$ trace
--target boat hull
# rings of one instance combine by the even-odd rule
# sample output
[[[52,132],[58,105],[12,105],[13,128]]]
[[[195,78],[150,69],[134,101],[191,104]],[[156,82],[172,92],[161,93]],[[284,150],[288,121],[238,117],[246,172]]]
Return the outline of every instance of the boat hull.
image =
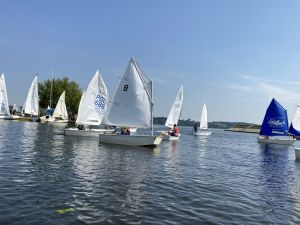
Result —
[[[56,117],[51,117],[51,116],[47,118],[46,116],[41,116],[43,117],[40,117],[42,123],[48,123],[46,122],[55,123],[68,123],[69,121],[69,120],[54,118]]]
[[[295,154],[296,160],[299,160],[300,162],[300,148],[296,148],[295,150]]]
[[[78,128],[67,128],[64,130],[64,134],[67,136],[79,136],[94,137],[98,137],[99,134],[111,134],[115,131],[112,129],[92,129],[82,130],[78,130]]]
[[[10,115],[0,115],[0,119],[7,120],[11,120],[14,118]]]
[[[271,137],[259,135],[258,137],[258,141],[259,143],[270,144],[276,144],[285,145],[289,145],[293,144],[296,140],[296,139],[290,136],[275,136]]]
[[[193,132],[194,137],[195,136],[208,136],[212,134],[212,132],[207,130],[199,130],[201,131]]]
[[[169,132],[164,131],[160,131],[160,136],[161,136],[163,140],[167,140],[172,141],[179,140],[180,134],[177,136],[172,136],[167,133]]]
[[[99,137],[99,143],[114,144],[120,145],[137,146],[154,146],[159,145],[162,139],[161,137],[157,136],[134,136],[128,135],[110,134],[112,135],[106,134],[100,134]]]

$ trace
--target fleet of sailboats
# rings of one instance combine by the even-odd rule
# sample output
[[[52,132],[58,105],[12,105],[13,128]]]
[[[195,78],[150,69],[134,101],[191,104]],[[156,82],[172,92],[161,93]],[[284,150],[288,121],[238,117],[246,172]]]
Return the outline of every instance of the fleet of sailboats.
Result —
[[[176,97],[174,101],[168,116],[166,121],[164,125],[170,129],[172,129],[176,124],[176,126],[178,125],[178,121],[180,117],[182,111],[183,105],[183,85],[181,85]],[[174,136],[170,135],[170,132],[166,131],[161,131],[161,134],[164,140],[178,140],[180,135],[180,133],[176,136]]]
[[[198,132],[193,131],[193,135],[196,136],[207,136],[211,135],[212,132],[208,130],[208,126],[207,111],[206,104],[204,103],[202,110],[202,112],[200,124],[200,129],[196,131]]]
[[[112,98],[105,116],[104,124],[121,127],[151,128],[151,135],[132,135],[110,134],[99,134],[99,142],[102,143],[126,145],[139,146],[154,146],[160,144],[162,137],[153,135],[153,95],[152,82],[145,74],[135,60],[131,58],[127,67],[123,75],[120,80],[118,85]]]
[[[109,102],[109,97],[107,88],[98,70],[96,71],[87,88],[83,93],[80,101],[76,120],[77,128],[65,128],[64,135],[87,136],[99,137],[99,143],[103,143],[138,146],[154,146],[160,144],[162,139],[173,140],[178,140],[180,135],[174,137],[165,131],[161,131],[159,135],[153,135],[153,87],[152,82],[133,58],[131,58],[125,71],[118,84],[113,96]],[[294,117],[289,127],[286,109],[273,98],[268,107],[264,118],[258,138],[258,143],[289,145],[294,143],[297,137],[300,139],[300,104],[297,105]],[[32,120],[39,118],[38,79],[36,75],[30,86],[27,97],[22,109],[23,116]],[[69,122],[67,109],[65,99],[66,92],[64,90],[58,101],[53,114],[41,117],[41,122],[50,122],[67,123]],[[183,108],[183,85],[181,85],[172,106],[166,121],[165,126],[172,129],[174,125],[177,125]],[[21,116],[11,115],[8,102],[7,92],[4,73],[0,78],[0,119],[15,119]],[[192,135],[199,136],[208,136],[212,134],[208,129],[207,109],[205,102],[202,109],[200,125],[200,129],[195,129]],[[151,128],[151,135],[131,135],[138,128]],[[132,131],[130,135],[125,135],[117,132],[116,128],[125,128]],[[300,158],[300,149],[295,149],[296,158]],[[17,111],[17,107],[14,103],[13,111]],[[50,105],[52,100],[50,96]]]

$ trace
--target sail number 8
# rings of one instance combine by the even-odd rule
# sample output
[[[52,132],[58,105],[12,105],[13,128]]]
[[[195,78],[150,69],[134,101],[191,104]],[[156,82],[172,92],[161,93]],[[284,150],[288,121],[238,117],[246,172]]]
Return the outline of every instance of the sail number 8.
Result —
[[[95,105],[103,110],[104,110],[105,106],[105,98],[103,96],[97,95],[97,96],[94,102]]]
[[[127,91],[128,89],[128,85],[126,84],[125,86],[124,84],[123,91]]]

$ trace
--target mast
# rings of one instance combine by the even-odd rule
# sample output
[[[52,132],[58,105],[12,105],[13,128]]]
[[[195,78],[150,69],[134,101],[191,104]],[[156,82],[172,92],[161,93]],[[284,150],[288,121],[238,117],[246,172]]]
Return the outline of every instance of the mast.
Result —
[[[151,134],[153,137],[153,107],[154,109],[153,104],[153,84],[151,80]]]
[[[52,107],[52,102],[53,88],[53,67],[52,69],[51,82],[50,97],[50,101],[49,106],[51,110]]]

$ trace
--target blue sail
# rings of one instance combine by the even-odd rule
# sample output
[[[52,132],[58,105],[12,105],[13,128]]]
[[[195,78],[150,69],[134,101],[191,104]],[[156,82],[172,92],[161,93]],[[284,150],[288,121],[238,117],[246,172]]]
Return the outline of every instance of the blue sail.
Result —
[[[270,104],[267,109],[262,125],[260,132],[260,135],[271,136],[288,136],[288,122],[287,113],[285,109],[273,98]]]
[[[295,129],[293,126],[293,124],[292,122],[289,128],[289,133],[290,133],[296,136],[300,137],[300,131]]]

